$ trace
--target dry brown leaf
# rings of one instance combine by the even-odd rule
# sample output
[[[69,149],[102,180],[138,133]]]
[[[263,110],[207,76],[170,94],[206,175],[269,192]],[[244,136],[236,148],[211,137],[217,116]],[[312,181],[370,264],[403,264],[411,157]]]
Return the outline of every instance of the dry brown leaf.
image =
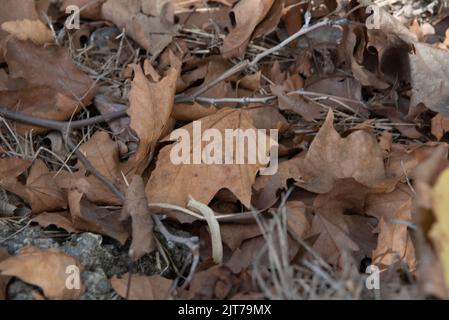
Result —
[[[71,99],[49,87],[34,87],[30,88],[25,88],[12,91],[0,91],[0,104],[16,111],[38,118],[45,118],[55,120],[65,120],[72,115],[77,108],[78,104],[75,100]],[[24,135],[33,130],[33,133],[43,133],[49,131],[48,129],[20,123],[16,123],[16,129],[19,134]]]
[[[134,176],[126,193],[126,199],[125,204],[122,210],[122,219],[130,216],[132,220],[132,242],[129,250],[129,254],[132,260],[135,261],[139,259],[144,255],[154,250],[155,248],[155,242],[153,232],[153,225],[154,225],[148,205],[148,202],[145,195],[145,186],[142,178],[138,175]]]
[[[179,142],[165,147],[160,151],[156,166],[146,187],[147,198],[152,202],[170,203],[182,206],[186,205],[190,196],[203,203],[208,204],[220,189],[229,189],[246,207],[250,207],[251,193],[251,187],[254,181],[258,169],[263,167],[259,164],[184,164],[175,165],[170,159],[173,147],[180,148]],[[224,129],[254,129],[251,119],[245,110],[233,109],[223,109],[218,112],[201,120],[201,131],[212,128],[216,129],[224,136]],[[193,146],[193,123],[183,127],[189,132],[190,145]],[[193,147],[188,154],[192,163],[193,155]],[[207,144],[203,141],[194,143],[201,143],[203,148]],[[237,163],[234,153],[233,163]]]
[[[169,292],[173,281],[162,277],[158,275],[152,276],[137,275],[133,274],[131,278],[131,283],[128,300],[161,300],[169,298]],[[123,298],[127,298],[126,296],[128,284],[129,274],[122,275],[122,279],[115,276],[111,279],[111,284],[114,290]]]
[[[0,186],[8,191],[16,194],[26,201],[26,202],[30,202],[28,193],[24,185],[17,180],[17,177],[27,170],[31,165],[33,161],[12,157],[5,158],[0,158]]]
[[[41,47],[36,45],[29,41],[22,41],[14,39],[9,39],[4,43],[5,51],[5,59],[8,65],[9,74],[11,78],[22,78],[26,80],[28,88],[35,87],[47,87],[65,95],[69,99],[88,105],[94,94],[94,86],[92,81],[89,76],[76,67],[66,49],[51,45],[52,46]],[[73,115],[74,108],[67,115],[66,119]]]
[[[80,146],[80,150],[98,172],[107,178],[119,189],[124,189],[124,180],[121,171],[121,165],[119,155],[119,148],[118,144],[114,142],[106,132],[102,131],[97,131],[88,141]],[[74,183],[79,179],[87,180],[85,195],[88,200],[95,203],[113,205],[121,205],[120,199],[92,174],[88,174],[88,170],[85,169],[82,163],[78,162],[77,165],[80,169],[74,173],[70,173],[66,171],[61,171],[55,178],[59,187],[60,187],[68,192]]]
[[[410,105],[412,109],[420,103],[422,103],[428,108],[436,112],[440,112],[444,116],[449,116],[449,52],[434,47],[423,43],[414,43],[414,53],[409,55],[410,59],[412,94]]]
[[[294,238],[304,239],[305,235],[310,231],[311,226],[306,215],[306,211],[305,204],[300,201],[288,201],[286,204],[287,215],[287,219],[288,231],[294,234]]]
[[[197,120],[204,117],[211,115],[217,112],[217,108],[215,106],[211,105],[207,107],[203,106],[196,102],[191,103],[193,104],[175,104],[173,108],[172,117],[178,121],[188,122]]]
[[[29,195],[32,213],[36,214],[45,211],[59,210],[67,208],[67,202],[66,197],[61,188],[59,187],[55,178],[55,172],[50,171],[42,160],[37,159],[31,168],[30,174],[27,180],[26,186],[26,190]]]
[[[402,205],[393,215],[392,219],[388,220],[382,217],[380,221],[380,233],[379,233],[377,246],[373,252],[372,257],[373,263],[379,266],[386,267],[390,266],[398,262],[406,262],[411,271],[415,270],[417,266],[417,260],[415,256],[415,249],[407,229],[407,223],[411,221],[411,199]]]
[[[262,234],[262,231],[258,224],[220,224],[220,231],[223,243],[227,245],[233,252],[238,248],[239,248],[243,241],[248,240],[246,239],[254,238]]]
[[[322,108],[317,104],[306,98],[299,95],[290,95],[286,94],[282,86],[273,85],[271,88],[272,93],[278,97],[279,107],[280,110],[286,110],[294,112],[300,115],[307,121],[311,121],[321,116]]]
[[[334,115],[332,111],[329,111],[325,122],[314,139],[306,155],[302,158],[298,158],[298,175],[293,177],[299,186],[309,191],[317,193],[325,193],[331,190],[336,179],[353,178],[361,184],[372,188],[386,180],[386,174],[381,150],[374,135],[364,130],[355,131],[343,139],[334,128],[333,123]]]
[[[128,111],[131,121],[130,127],[136,132],[139,139],[139,145],[135,155],[129,160],[127,166],[130,166],[128,174],[135,171],[136,174],[141,174],[148,164],[148,156],[150,155],[151,149],[161,136],[168,123],[172,111],[175,92],[175,85],[180,73],[180,61],[172,54],[172,66],[165,77],[160,81],[156,83],[151,83],[145,76],[139,66],[133,66],[135,75],[131,87],[129,98],[130,105]]]
[[[38,19],[38,14],[36,10],[35,1],[33,0],[25,0],[21,1],[20,5],[17,5],[17,0],[3,0],[1,6],[2,4],[2,9],[0,13],[0,24],[1,26],[4,22],[17,20],[20,19],[28,19],[33,20]],[[7,32],[0,29],[0,40],[7,36]],[[0,53],[0,61],[2,60]]]
[[[53,36],[51,32],[48,28],[43,22],[39,20],[35,20],[23,19],[24,20],[19,20],[4,22],[1,26],[2,29],[12,35],[16,38],[23,41],[30,40],[37,45],[43,45],[49,43],[53,41]]]
[[[153,66],[150,60],[146,59],[144,60],[143,69],[145,76],[149,76],[153,82],[159,82],[161,77],[154,67]]]
[[[6,299],[6,295],[7,293],[6,291],[8,283],[11,278],[10,276],[6,276],[0,275],[0,301]],[[10,256],[5,248],[0,248],[0,263],[5,260],[9,258]]]
[[[262,75],[261,71],[256,72],[256,73],[248,75],[245,76],[238,81],[238,87],[241,87],[252,91],[256,91],[259,88],[261,80],[261,75]]]
[[[248,108],[247,111],[251,117],[253,121],[255,127],[259,129],[276,129],[280,131],[280,133],[284,132],[288,128],[289,124],[285,117],[281,114],[277,108],[273,106],[263,106],[259,107],[253,108]]]
[[[68,255],[52,249],[45,251],[33,246],[29,246],[22,249],[18,255],[8,258],[0,263],[0,270],[2,275],[7,275],[17,277],[26,282],[39,287],[44,291],[45,296],[51,299],[78,299],[85,290],[80,277],[80,289],[71,289],[67,287],[67,279],[71,274],[65,271],[70,267],[76,266],[81,274],[82,268],[76,259]]]
[[[250,274],[246,272],[239,273],[233,272],[226,266],[221,265],[219,266],[214,266],[206,270],[203,270],[195,273],[189,286],[189,290],[184,292],[182,298],[187,299],[225,299],[230,297],[228,296],[234,292],[232,291],[243,292],[247,292],[255,290]]]
[[[401,183],[400,182],[392,192],[380,193],[372,193],[367,196],[365,204],[365,214],[375,217],[380,221],[382,218],[387,221],[390,220],[395,219],[398,210],[413,198],[413,193],[410,189],[408,185]]]
[[[432,118],[431,125],[431,131],[433,135],[438,139],[436,140],[441,140],[446,133],[449,132],[449,117],[445,117],[441,114],[437,114],[436,116]]]
[[[255,238],[248,239],[242,243],[242,245],[232,253],[232,255],[229,259],[225,264],[232,272],[236,274],[248,269],[252,265],[256,258],[259,258],[258,265],[260,267],[265,267],[269,266],[268,254],[264,253],[261,257],[260,255],[261,251],[266,245],[266,240],[263,235]],[[287,237],[288,241],[287,245],[288,251],[288,256],[290,260],[295,256],[298,251],[298,245],[291,237]],[[279,242],[277,237],[273,238],[278,241],[274,245],[279,251],[282,250]]]
[[[120,214],[118,210],[114,211],[103,208],[95,205],[88,200],[84,198],[84,192],[90,188],[86,180],[80,179],[74,183],[68,194],[68,202],[73,223],[73,225],[76,229],[91,232],[102,234],[118,240],[122,245],[130,237],[119,220]]]
[[[119,147],[110,137],[105,131],[97,131],[87,142],[80,146],[80,149],[96,170],[101,174],[107,178],[119,188],[123,187],[124,183],[122,174],[121,173],[121,166],[119,154]],[[86,196],[90,201],[95,202],[111,204],[118,204],[119,201],[116,196],[93,175],[86,176],[87,171],[84,167],[74,175],[72,179],[85,178],[88,182],[90,186],[88,191],[86,192]],[[80,162],[77,166],[83,166]]]
[[[284,1],[274,1],[269,11],[266,15],[264,19],[259,23],[254,31],[253,38],[257,38],[262,37],[269,34],[275,30],[278,25],[283,14],[284,5]]]
[[[230,32],[226,37],[222,49],[221,49],[223,57],[227,59],[234,57],[240,56],[244,53],[254,31],[256,27],[266,16],[273,4],[274,0],[242,0],[233,8],[230,14],[232,27]]]
[[[102,7],[102,13],[105,19],[112,21],[119,29],[125,29],[129,35],[155,58],[170,44],[177,28],[172,22],[168,20],[165,9],[157,16],[148,16],[140,12],[141,8],[141,0],[107,0]],[[167,1],[165,4],[169,4]]]
[[[358,256],[354,256],[356,263],[360,263],[360,260],[366,256],[369,257],[375,246],[376,241],[376,237],[373,231],[376,225],[376,219],[364,216],[364,205],[367,195],[372,191],[352,179],[343,179],[336,182],[333,189],[328,193],[318,195],[314,202],[315,214],[309,236],[319,234],[319,237],[313,245],[313,249],[321,255],[326,261],[335,266],[341,266],[345,263],[342,260],[344,253],[353,253],[357,252]]]
[[[38,223],[41,227],[47,227],[53,225],[57,227],[65,230],[69,233],[76,233],[77,231],[73,226],[70,214],[66,211],[61,212],[43,212],[36,216],[30,221]]]

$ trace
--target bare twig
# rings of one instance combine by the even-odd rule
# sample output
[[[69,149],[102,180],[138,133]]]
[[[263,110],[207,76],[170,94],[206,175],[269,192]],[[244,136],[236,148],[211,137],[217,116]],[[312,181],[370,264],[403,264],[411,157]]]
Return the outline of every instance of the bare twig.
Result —
[[[126,110],[116,112],[83,120],[68,122],[57,121],[32,117],[31,116],[16,112],[0,107],[0,115],[10,120],[31,125],[52,129],[60,132],[65,140],[66,145],[70,152],[74,151],[79,160],[85,167],[89,171],[111,191],[115,194],[123,205],[125,201],[125,195],[106,177],[99,172],[82,153],[73,142],[70,137],[70,133],[71,129],[95,124],[113,120],[122,117],[126,115]],[[196,237],[189,238],[179,237],[170,233],[163,224],[159,215],[151,215],[159,232],[169,241],[185,245],[192,251],[192,259],[190,272],[182,287],[186,287],[193,275],[199,260],[198,246],[198,242]]]
[[[249,67],[255,67],[259,61],[273,53],[278,51],[296,39],[308,33],[323,27],[341,25],[347,23],[347,19],[333,20],[325,19],[311,26],[305,26],[298,31],[277,45],[258,54],[251,60],[246,59],[235,65],[213,80],[201,86],[190,95],[180,94],[175,97],[175,101],[179,103],[193,102],[201,95],[222,81],[232,76]]]

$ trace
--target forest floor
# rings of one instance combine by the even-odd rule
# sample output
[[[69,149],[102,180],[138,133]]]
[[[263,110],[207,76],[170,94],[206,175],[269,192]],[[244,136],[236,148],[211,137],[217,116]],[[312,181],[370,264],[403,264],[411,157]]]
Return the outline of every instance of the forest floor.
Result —
[[[449,9],[446,1],[420,0],[341,1],[257,0],[108,0],[5,1],[0,20],[0,299],[401,299],[449,298],[449,273],[449,201],[448,145],[449,137]],[[171,157],[176,142],[169,138],[179,127],[192,134],[192,124],[199,119],[204,128],[223,133],[225,129],[278,130],[278,171],[273,175],[260,174],[266,163],[244,164],[174,164]],[[80,273],[80,287],[67,288],[69,270]],[[81,21],[72,15],[80,7]]]

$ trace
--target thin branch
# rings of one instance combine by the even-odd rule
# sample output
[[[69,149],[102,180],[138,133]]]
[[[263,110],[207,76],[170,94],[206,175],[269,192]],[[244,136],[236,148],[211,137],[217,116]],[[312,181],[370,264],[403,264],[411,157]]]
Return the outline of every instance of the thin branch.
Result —
[[[123,205],[125,201],[125,196],[108,178],[104,176],[97,170],[77,147],[70,138],[70,133],[71,129],[117,119],[126,115],[126,110],[112,113],[105,115],[99,116],[84,120],[69,122],[56,121],[32,117],[31,116],[16,112],[0,107],[0,115],[10,120],[32,125],[60,131],[70,152],[74,151],[77,157],[87,170],[106,186],[109,190],[115,194]],[[169,241],[185,245],[191,250],[192,255],[192,259],[189,276],[185,279],[182,288],[186,287],[191,279],[199,261],[199,251],[198,242],[196,237],[188,238],[181,237],[171,234],[164,225],[160,216],[153,214],[152,217],[159,232]]]
[[[277,45],[258,54],[251,61],[247,59],[242,61],[226,71],[215,79],[202,85],[190,95],[180,94],[175,97],[175,102],[179,103],[194,102],[198,97],[212,88],[220,82],[234,75],[247,68],[256,66],[258,62],[269,55],[278,51],[296,39],[306,34],[322,27],[329,26],[343,25],[349,21],[345,19],[333,20],[325,19],[311,26],[305,26],[295,33]]]

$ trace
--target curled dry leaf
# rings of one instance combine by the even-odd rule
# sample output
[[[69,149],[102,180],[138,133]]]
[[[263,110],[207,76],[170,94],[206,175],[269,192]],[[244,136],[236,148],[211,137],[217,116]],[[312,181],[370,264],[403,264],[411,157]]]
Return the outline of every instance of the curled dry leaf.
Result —
[[[265,17],[273,4],[274,0],[243,0],[237,3],[237,4],[229,14],[231,22],[232,28],[230,32],[226,37],[221,51],[223,56],[228,59],[229,58],[240,56],[244,53],[254,31],[257,26]]]
[[[414,246],[407,229],[407,225],[411,220],[411,199],[402,205],[393,215],[393,219],[387,220],[382,217],[380,221],[380,232],[378,238],[377,248],[373,251],[372,260],[377,266],[387,267],[399,262],[406,262],[411,271],[416,270],[417,263]]]
[[[207,144],[201,140],[202,133],[207,129],[215,129],[221,136],[225,136],[224,129],[255,129],[249,116],[246,111],[235,109],[223,109],[218,112],[201,120],[201,131],[194,135],[192,123],[184,127],[185,131],[178,131],[177,134],[182,134],[183,143],[177,142],[162,149],[159,154],[156,166],[146,187],[147,198],[152,202],[160,202],[186,206],[190,196],[203,203],[208,204],[220,189],[229,189],[246,207],[250,207],[251,193],[251,187],[255,179],[256,174],[259,168],[263,167],[260,163],[249,164],[246,154],[244,164],[193,164],[193,145],[201,146],[204,151]],[[189,159],[189,164],[174,164],[171,158],[172,152],[179,157],[181,152],[183,158]],[[225,163],[223,156],[225,154],[224,141],[222,145],[218,145],[221,163]],[[232,163],[237,163],[234,153]],[[189,132],[188,137],[183,133]],[[200,139],[200,141],[193,140]]]
[[[78,230],[93,232],[105,235],[115,239],[123,245],[129,237],[128,233],[120,222],[118,210],[114,211],[97,206],[84,198],[84,192],[89,189],[88,181],[80,179],[74,182],[73,185],[68,194],[68,202],[73,223],[73,226]]]
[[[39,20],[35,20],[23,19],[24,20],[19,20],[4,22],[1,26],[2,29],[12,35],[16,38],[23,41],[27,40],[31,41],[37,45],[43,45],[49,43],[53,41],[53,36],[51,32],[48,28],[43,22]]]
[[[161,300],[169,298],[169,292],[173,281],[162,277],[158,275],[152,276],[137,275],[133,274],[131,277],[131,282],[128,300]],[[114,276],[111,280],[111,284],[114,290],[123,298],[127,298],[126,294],[128,285],[129,274],[127,273],[120,278]]]
[[[154,225],[148,205],[148,202],[145,195],[145,187],[142,177],[135,175],[126,193],[126,199],[125,204],[122,210],[122,219],[130,216],[132,220],[132,241],[129,252],[130,257],[135,261],[155,249],[155,242],[153,232],[153,225]]]
[[[31,246],[23,248],[17,256],[10,257],[0,262],[0,267],[1,275],[7,275],[17,277],[26,282],[39,287],[44,291],[45,296],[51,299],[78,299],[84,291],[84,287],[80,276],[82,268],[78,261],[74,258],[68,255],[53,249],[44,251],[36,247]],[[75,266],[80,272],[77,279],[77,274],[74,274],[74,284],[79,284],[79,288],[68,288],[67,283],[68,275],[67,270],[71,270]]]
[[[131,121],[130,127],[136,132],[139,139],[139,145],[137,151],[129,160],[127,164],[128,168],[126,174],[133,172],[141,174],[148,164],[148,158],[154,145],[158,140],[163,132],[169,121],[170,116],[172,112],[176,81],[180,73],[180,62],[174,55],[170,55],[171,57],[172,66],[165,77],[160,81],[156,83],[150,82],[145,76],[140,66],[134,65],[133,67],[135,75],[131,86],[131,90],[129,94],[129,107],[128,111]]]

